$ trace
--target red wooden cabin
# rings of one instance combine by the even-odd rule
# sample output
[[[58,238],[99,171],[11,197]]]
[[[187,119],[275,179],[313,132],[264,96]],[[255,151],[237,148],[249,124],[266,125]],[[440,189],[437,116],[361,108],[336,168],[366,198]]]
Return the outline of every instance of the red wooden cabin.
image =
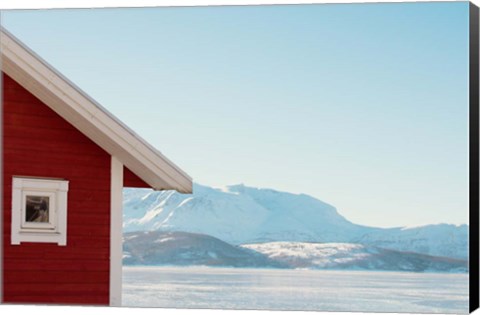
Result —
[[[182,171],[24,45],[6,31],[2,29],[0,41],[2,76],[2,122],[3,206],[0,221],[3,248],[0,256],[1,284],[0,295],[4,303],[32,303],[110,305],[121,305],[122,229],[122,187],[149,187],[159,190],[172,189],[188,194],[192,189],[191,178]]]

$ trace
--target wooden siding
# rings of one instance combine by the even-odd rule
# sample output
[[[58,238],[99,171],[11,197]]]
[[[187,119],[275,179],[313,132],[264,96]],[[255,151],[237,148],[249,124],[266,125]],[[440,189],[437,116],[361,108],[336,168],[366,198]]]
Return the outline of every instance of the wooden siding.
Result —
[[[139,188],[151,188],[151,187],[135,174],[126,167],[124,167],[124,178],[123,185],[124,187]]]
[[[103,150],[4,73],[3,78],[3,115],[4,201],[3,241],[4,257],[4,303],[41,303],[64,304],[109,305],[110,203],[110,155]],[[14,246],[10,245],[12,176],[22,176],[62,178],[69,180],[67,231],[67,246],[57,246],[56,244],[24,243]]]

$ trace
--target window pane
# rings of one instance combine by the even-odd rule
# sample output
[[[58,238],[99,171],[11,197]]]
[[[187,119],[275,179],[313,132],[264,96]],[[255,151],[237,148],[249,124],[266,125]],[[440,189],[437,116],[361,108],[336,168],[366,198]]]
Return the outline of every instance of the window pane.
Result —
[[[36,222],[49,223],[49,196],[32,196],[26,195],[26,222]]]

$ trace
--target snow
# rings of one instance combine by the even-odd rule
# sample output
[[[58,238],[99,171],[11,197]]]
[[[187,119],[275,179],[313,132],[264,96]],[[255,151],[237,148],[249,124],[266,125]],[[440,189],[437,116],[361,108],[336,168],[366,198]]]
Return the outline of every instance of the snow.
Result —
[[[322,268],[334,267],[340,265],[354,262],[364,260],[372,255],[365,246],[359,244],[337,243],[329,243],[325,244],[313,243],[276,242],[275,242],[270,243],[254,244],[241,245],[242,247],[257,251],[273,259],[283,258],[292,261],[294,260],[303,267],[307,264],[311,267]]]
[[[347,240],[348,233],[358,228],[339,215],[334,207],[308,196],[277,192],[273,190],[263,190],[251,188],[242,185],[229,186],[219,189],[194,184],[194,196],[174,193],[144,191],[143,195],[131,189],[124,191],[125,232],[157,229],[183,231],[210,235],[234,244],[258,241],[280,240],[331,241],[339,239]],[[141,207],[145,209],[143,213],[137,210]]]
[[[182,232],[151,231],[146,234],[142,232],[131,232],[124,235],[124,251],[134,253],[123,260],[126,265],[171,265],[176,266],[197,265],[266,268],[313,269],[359,270],[377,270],[428,272],[441,272],[464,273],[468,272],[468,261],[390,250],[360,244],[340,243],[272,242],[268,243],[245,244],[240,246],[233,246],[218,239],[207,235]]]
[[[401,227],[402,230],[408,230],[422,228],[426,228],[430,226],[440,225],[440,226],[445,224],[439,223],[435,224],[423,225],[412,225]],[[451,226],[455,228],[464,228],[469,226],[465,224],[464,224],[448,224]]]
[[[315,257],[319,256],[324,257],[330,257],[345,254],[359,249],[363,251],[364,246],[358,244],[338,243],[329,243],[325,244],[313,243],[276,242],[275,242],[270,243],[252,244],[241,245],[244,247],[258,251],[268,255],[286,255],[307,258]]]
[[[235,194],[225,193],[211,188],[194,185],[195,197],[176,193],[164,194],[158,199],[150,198],[151,202],[141,204],[146,210],[143,214],[139,212],[137,217],[127,215],[130,219],[125,226],[125,231],[146,230],[177,230],[179,226],[184,231],[208,234],[203,232],[217,230],[212,235],[228,241],[232,241],[247,239],[248,235],[255,234],[259,227],[266,219],[269,214],[268,210],[262,207],[249,198]],[[130,203],[124,207],[124,212],[129,213],[132,203],[128,195],[131,191],[127,191],[125,194]]]
[[[440,224],[406,228],[391,228],[387,229],[363,226],[352,223],[345,218],[331,205],[307,195],[281,192],[270,189],[254,188],[243,185],[238,185],[215,188],[194,184],[192,195],[182,194],[172,191],[155,192],[147,189],[124,189],[124,232],[149,230],[180,231],[210,235],[234,245],[283,241],[333,243],[353,243],[397,250],[463,259],[468,259],[468,225],[458,225]]]
[[[162,238],[155,241],[155,243],[162,243],[170,241],[174,241],[176,239],[173,237],[164,237],[166,238]]]
[[[176,267],[123,267],[123,305],[133,307],[204,308],[231,309],[285,310],[366,312],[448,313],[468,313],[468,274],[423,274],[403,272],[382,272],[303,270],[246,269],[191,267],[186,268]]]

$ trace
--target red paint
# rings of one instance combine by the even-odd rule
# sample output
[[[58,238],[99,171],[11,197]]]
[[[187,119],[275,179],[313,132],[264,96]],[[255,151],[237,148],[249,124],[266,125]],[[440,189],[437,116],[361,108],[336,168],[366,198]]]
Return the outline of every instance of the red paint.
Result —
[[[109,301],[110,189],[110,155],[103,150],[18,84],[6,75],[3,75],[3,136],[4,224],[3,228],[4,264],[4,303],[38,303],[108,305]],[[11,182],[14,175],[62,178],[69,180],[67,231],[67,246],[59,246],[55,244],[29,243],[14,246],[10,245],[11,203]],[[138,185],[144,182],[127,173],[126,182]]]
[[[146,183],[135,174],[126,167],[124,167],[124,182],[123,186],[125,187],[144,188],[151,188],[151,186]]]

